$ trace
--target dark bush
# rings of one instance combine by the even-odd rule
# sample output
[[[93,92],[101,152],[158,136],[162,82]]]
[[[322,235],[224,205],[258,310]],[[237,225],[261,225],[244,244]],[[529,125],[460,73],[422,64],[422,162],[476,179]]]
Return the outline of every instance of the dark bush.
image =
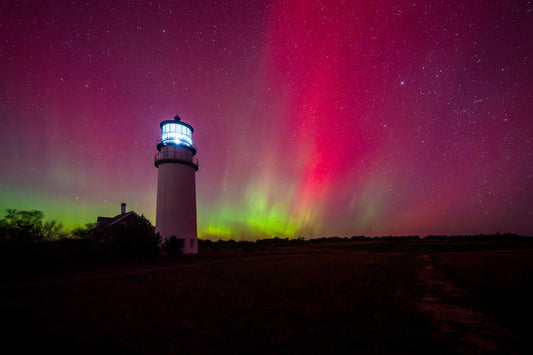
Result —
[[[171,236],[171,237],[164,241],[162,245],[162,250],[166,253],[170,255],[179,255],[183,253],[184,239],[179,239],[175,236]]]

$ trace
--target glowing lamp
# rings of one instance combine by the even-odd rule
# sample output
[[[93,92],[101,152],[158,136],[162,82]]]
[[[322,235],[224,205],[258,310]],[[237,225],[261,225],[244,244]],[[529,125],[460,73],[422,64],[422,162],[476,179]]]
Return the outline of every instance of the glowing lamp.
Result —
[[[160,127],[161,125],[162,132],[160,140],[158,141],[158,145],[170,145],[168,144],[177,145],[181,145],[190,147],[195,148],[193,143],[192,136],[193,128],[189,125],[181,121],[177,115],[174,120],[169,120],[161,122]]]

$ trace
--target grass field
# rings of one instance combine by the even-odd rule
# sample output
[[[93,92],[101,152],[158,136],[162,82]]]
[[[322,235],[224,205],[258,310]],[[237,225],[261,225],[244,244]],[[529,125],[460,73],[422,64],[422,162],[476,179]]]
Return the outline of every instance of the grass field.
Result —
[[[164,257],[140,264],[130,261],[87,272],[45,276],[25,281],[4,283],[1,290],[0,307],[7,330],[3,332],[3,343],[14,346],[20,353],[49,350],[72,353],[116,352],[123,353],[441,353],[527,353],[531,347],[530,332],[533,262],[533,242],[422,243],[418,242],[344,242],[327,244],[282,247],[255,251],[203,249],[198,256]]]

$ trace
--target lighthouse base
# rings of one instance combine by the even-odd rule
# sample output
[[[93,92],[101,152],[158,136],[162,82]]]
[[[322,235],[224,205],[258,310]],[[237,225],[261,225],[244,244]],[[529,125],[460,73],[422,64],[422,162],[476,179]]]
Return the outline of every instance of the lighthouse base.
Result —
[[[156,229],[162,237],[164,241],[173,236],[184,241],[183,246],[183,254],[196,254],[198,251],[196,211],[195,170],[192,166],[175,162],[161,163],[158,167],[157,201],[156,216]]]

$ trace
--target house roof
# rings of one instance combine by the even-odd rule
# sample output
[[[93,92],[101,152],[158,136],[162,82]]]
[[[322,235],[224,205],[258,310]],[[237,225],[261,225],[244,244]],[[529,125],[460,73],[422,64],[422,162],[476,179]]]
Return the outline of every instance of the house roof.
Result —
[[[126,219],[131,216],[133,216],[137,219],[140,219],[140,217],[136,212],[132,211],[126,213],[117,215],[114,217],[100,217],[100,215],[97,219],[97,224],[98,226],[107,227],[105,228],[110,227],[125,220]]]

